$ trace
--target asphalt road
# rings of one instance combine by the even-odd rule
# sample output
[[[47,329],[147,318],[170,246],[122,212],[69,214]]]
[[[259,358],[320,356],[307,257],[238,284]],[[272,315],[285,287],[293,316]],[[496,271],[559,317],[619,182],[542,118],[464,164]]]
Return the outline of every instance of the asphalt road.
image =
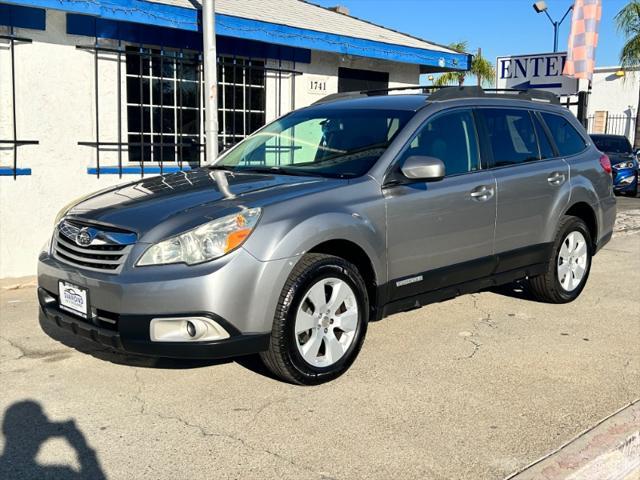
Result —
[[[394,316],[371,325],[362,353],[350,371],[335,382],[314,388],[295,387],[270,378],[253,357],[229,362],[183,362],[122,356],[60,334],[51,339],[39,326],[35,291],[29,280],[3,282],[0,301],[0,409],[2,420],[0,478],[73,478],[81,471],[85,478],[214,479],[321,478],[346,479],[500,479],[534,461],[640,396],[640,198],[619,201],[620,220],[614,240],[596,257],[587,288],[575,303],[559,306],[536,303],[514,288],[471,295]]]

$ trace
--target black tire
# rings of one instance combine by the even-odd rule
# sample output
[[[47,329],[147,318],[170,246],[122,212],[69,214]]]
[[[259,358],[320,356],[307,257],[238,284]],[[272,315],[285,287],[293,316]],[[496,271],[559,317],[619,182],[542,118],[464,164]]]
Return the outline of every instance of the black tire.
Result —
[[[593,242],[588,228],[584,221],[577,217],[571,216],[564,216],[559,223],[552,249],[552,257],[549,262],[546,273],[529,279],[529,283],[530,291],[537,300],[548,303],[554,303],[558,304],[571,302],[579,296],[587,282],[591,267],[593,251]],[[572,291],[568,291],[563,288],[558,277],[557,268],[558,258],[562,244],[568,235],[573,231],[577,231],[581,233],[585,239],[587,246],[587,263],[585,273],[579,286]]]
[[[369,311],[369,301],[364,281],[354,265],[339,257],[322,254],[308,254],[303,256],[291,273],[281,293],[276,310],[272,330],[269,349],[259,354],[267,368],[277,376],[288,382],[301,385],[316,385],[335,379],[346,371],[352,364],[360,351],[366,334]],[[295,334],[295,317],[299,306],[309,288],[320,279],[334,277],[346,282],[354,292],[358,303],[358,319],[354,337],[348,349],[336,363],[328,367],[318,368],[306,362],[298,350]]]

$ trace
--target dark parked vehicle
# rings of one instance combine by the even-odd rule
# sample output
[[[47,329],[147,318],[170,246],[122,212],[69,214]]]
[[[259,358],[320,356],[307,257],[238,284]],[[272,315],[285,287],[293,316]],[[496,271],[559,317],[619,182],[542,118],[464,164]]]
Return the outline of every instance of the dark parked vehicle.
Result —
[[[591,137],[596,147],[610,158],[615,192],[628,194],[635,197],[638,193],[639,173],[638,158],[626,136],[621,135],[599,134],[593,134]]]
[[[336,378],[351,366],[364,342],[368,321],[492,286],[525,279],[538,300],[561,304],[577,299],[587,282],[593,257],[611,238],[616,212],[608,157],[597,150],[579,121],[548,92],[489,93],[477,88],[450,88],[427,95],[382,95],[370,92],[329,98],[279,118],[223,154],[215,163],[193,171],[145,179],[99,192],[69,205],[59,213],[51,240],[39,256],[39,293],[43,320],[99,343],[129,352],[170,357],[213,358],[260,352],[265,364],[282,379],[299,384],[317,384]]]

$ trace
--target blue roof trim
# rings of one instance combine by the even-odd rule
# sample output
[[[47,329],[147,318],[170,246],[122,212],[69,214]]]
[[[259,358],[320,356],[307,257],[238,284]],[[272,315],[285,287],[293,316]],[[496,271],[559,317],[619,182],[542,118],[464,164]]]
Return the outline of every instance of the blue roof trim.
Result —
[[[44,9],[38,8],[25,7],[16,5],[11,5],[0,3],[0,25],[37,30],[45,30],[46,26],[46,12]]]
[[[108,19],[141,23],[165,27],[194,31],[198,31],[198,13],[195,9],[191,9],[139,0],[3,0],[7,3],[51,9],[74,13],[81,13]]]
[[[107,166],[105,167],[91,167],[87,168],[87,173],[91,175],[103,174],[114,175],[112,174],[118,175],[121,173],[125,175],[135,174],[140,176],[143,172],[142,167],[135,167],[129,166],[121,168],[117,166]],[[190,166],[186,165],[181,168],[177,166],[164,166],[162,169],[162,173],[173,173],[181,171],[187,171],[192,170]],[[160,174],[161,171],[160,167],[152,166],[145,166],[144,169],[144,174]]]
[[[283,25],[224,15],[216,15],[216,29],[218,35],[284,45],[306,49],[312,49],[427,66],[460,70],[467,70],[470,66],[470,56],[462,53],[446,53],[432,50],[409,47]],[[6,0],[9,3],[61,10],[72,13],[77,13],[96,16],[104,19],[131,22],[190,31],[199,31],[199,14],[198,10],[137,0]]]
[[[23,176],[29,175],[33,174],[31,168],[18,168],[16,169],[15,170],[15,175],[18,176]],[[10,167],[0,167],[0,176],[14,176],[14,169]]]
[[[67,13],[66,32],[71,34],[119,40],[131,43],[197,50],[202,51],[202,35],[198,32],[185,31],[135,23],[109,20],[87,15]],[[220,55],[239,56],[255,58],[269,58],[302,63],[311,63],[311,50],[272,44],[252,40],[238,39],[221,36],[217,36],[217,48]]]
[[[311,30],[236,17],[217,15],[216,20],[216,34],[258,40],[271,43],[281,43],[297,47],[365,57],[428,66],[461,70],[467,70],[469,65],[469,56],[465,54],[455,54],[404,46]]]

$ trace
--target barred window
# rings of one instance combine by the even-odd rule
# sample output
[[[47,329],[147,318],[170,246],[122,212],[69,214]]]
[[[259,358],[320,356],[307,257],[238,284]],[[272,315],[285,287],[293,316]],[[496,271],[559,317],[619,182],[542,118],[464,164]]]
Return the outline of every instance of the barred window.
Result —
[[[219,103],[219,140],[221,149],[229,148],[265,124],[265,61],[224,57],[220,57],[218,61]]]
[[[199,53],[128,47],[126,57],[127,122],[128,126],[129,160],[135,162],[199,162],[201,138],[201,78],[200,57]]]
[[[203,128],[203,88],[202,59],[200,53],[135,47],[127,47],[126,64],[127,131],[129,146],[129,162],[176,162],[199,163],[203,154],[204,133]],[[218,94],[219,146],[221,150],[229,148],[265,124],[265,61],[227,57],[218,57]]]

